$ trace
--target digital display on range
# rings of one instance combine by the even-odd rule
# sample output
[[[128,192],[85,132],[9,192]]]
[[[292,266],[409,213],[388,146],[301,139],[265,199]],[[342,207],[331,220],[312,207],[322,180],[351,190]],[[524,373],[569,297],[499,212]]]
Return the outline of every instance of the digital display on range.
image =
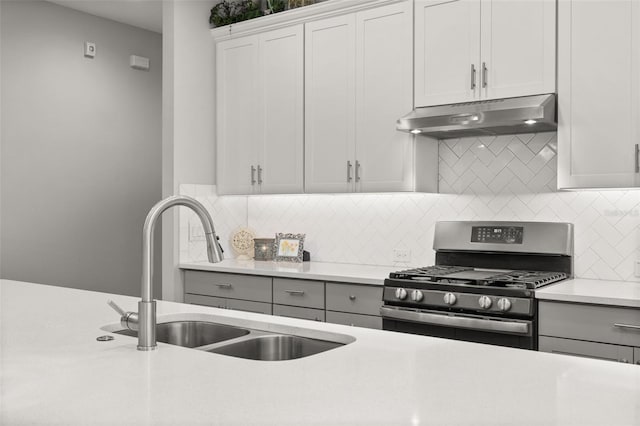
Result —
[[[523,240],[523,227],[511,226],[473,226],[472,229],[471,242],[486,243],[509,244],[522,244]]]

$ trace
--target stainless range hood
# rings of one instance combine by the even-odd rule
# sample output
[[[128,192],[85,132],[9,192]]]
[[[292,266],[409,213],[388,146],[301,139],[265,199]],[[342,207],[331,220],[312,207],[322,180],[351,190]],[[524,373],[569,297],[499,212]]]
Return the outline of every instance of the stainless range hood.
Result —
[[[557,129],[556,110],[556,99],[554,94],[531,96],[471,102],[457,104],[417,108],[407,115],[397,121],[397,130],[420,134],[439,139],[446,139],[470,136],[480,136],[553,131]]]

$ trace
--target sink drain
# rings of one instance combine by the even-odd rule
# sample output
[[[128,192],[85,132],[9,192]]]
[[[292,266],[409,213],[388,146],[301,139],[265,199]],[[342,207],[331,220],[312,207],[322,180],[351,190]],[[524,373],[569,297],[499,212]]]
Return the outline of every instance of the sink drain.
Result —
[[[96,340],[101,342],[110,341],[114,340],[114,337],[110,335],[104,335],[96,338]]]

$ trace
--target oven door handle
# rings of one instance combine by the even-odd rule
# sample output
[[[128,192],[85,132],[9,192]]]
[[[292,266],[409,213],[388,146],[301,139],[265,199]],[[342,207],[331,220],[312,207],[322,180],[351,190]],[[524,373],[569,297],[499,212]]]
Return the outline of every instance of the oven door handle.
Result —
[[[501,332],[528,335],[530,334],[530,325],[526,322],[520,322],[467,317],[409,310],[398,308],[381,307],[380,310],[382,317],[413,322],[477,330],[493,332]]]

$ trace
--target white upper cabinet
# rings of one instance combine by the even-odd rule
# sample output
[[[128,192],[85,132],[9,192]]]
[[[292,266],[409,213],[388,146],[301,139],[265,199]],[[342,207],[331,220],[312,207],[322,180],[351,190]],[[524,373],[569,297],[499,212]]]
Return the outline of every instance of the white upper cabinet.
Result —
[[[219,194],[299,193],[303,191],[303,98],[304,94],[303,73],[303,24],[220,42],[217,45],[217,184]]]
[[[480,2],[463,0],[430,1],[418,0],[415,5],[415,100],[416,106],[436,105],[469,101],[476,99],[479,95],[478,80],[478,64],[480,56]]]
[[[558,188],[606,188],[639,186],[638,152],[640,116],[640,2],[633,0],[599,1],[561,0],[559,4],[558,63]]]
[[[415,31],[415,106],[427,106],[486,99],[522,96],[555,92],[555,76],[556,4],[554,0],[520,0],[516,1],[494,0],[416,0]]]
[[[215,29],[217,56],[217,185],[219,194],[318,193],[422,191],[437,192],[437,142],[424,140],[416,144],[414,136],[396,130],[396,121],[413,109],[413,0],[361,0],[357,2],[325,2],[318,10],[326,16],[306,15],[303,8],[263,18],[263,24],[248,21],[228,29]]]
[[[414,170],[415,148],[412,136],[395,130],[395,121],[412,109],[412,3],[406,1],[342,16],[320,20],[306,24],[305,51],[306,73],[305,186],[306,192],[368,192],[411,191],[417,188]],[[433,170],[433,182],[428,188],[433,191],[437,184],[437,163],[429,159],[429,165],[424,168]]]
[[[353,187],[355,159],[355,14],[350,14],[312,22],[305,25],[305,95],[305,192],[348,192]]]
[[[292,27],[268,32],[260,36],[259,53],[260,60],[259,65],[260,90],[262,95],[260,105],[262,112],[259,116],[261,120],[261,128],[259,156],[260,178],[258,182],[261,193],[301,193],[303,188],[304,106],[304,67],[303,24]]]
[[[412,97],[413,92],[412,77],[412,24],[411,1],[402,3],[358,13],[356,17],[356,92],[355,173],[356,190],[364,192],[381,191],[410,191],[414,190],[413,179],[413,135],[395,130],[395,121],[413,108]]]
[[[481,0],[481,48],[480,77],[481,97],[485,99],[505,98],[556,92],[556,2],[551,0],[520,0],[516,1],[494,0]]]
[[[257,152],[255,145],[260,135],[260,129],[256,119],[260,111],[256,96],[258,89],[258,82],[256,78],[256,71],[258,67],[258,36],[250,36],[219,43],[216,50],[217,66],[217,105],[217,182],[219,194],[252,194],[256,180]]]

